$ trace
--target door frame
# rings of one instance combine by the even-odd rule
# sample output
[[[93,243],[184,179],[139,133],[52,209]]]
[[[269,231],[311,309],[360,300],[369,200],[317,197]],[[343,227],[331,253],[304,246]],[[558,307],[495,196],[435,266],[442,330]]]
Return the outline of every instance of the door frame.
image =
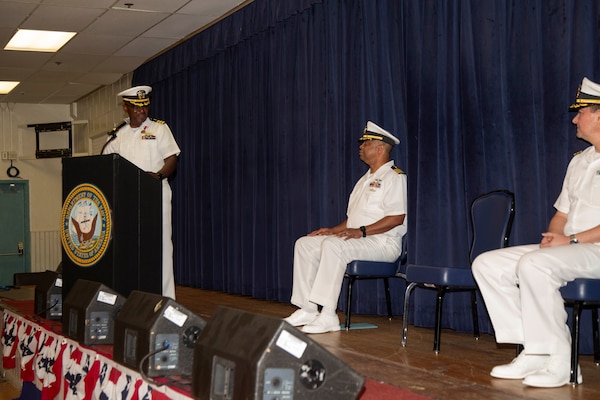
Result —
[[[0,180],[0,185],[6,185],[6,184],[19,186],[23,192],[23,219],[22,221],[24,230],[23,231],[23,260],[24,272],[31,272],[31,237],[30,214],[30,204],[29,181],[24,179],[13,179],[11,180]]]

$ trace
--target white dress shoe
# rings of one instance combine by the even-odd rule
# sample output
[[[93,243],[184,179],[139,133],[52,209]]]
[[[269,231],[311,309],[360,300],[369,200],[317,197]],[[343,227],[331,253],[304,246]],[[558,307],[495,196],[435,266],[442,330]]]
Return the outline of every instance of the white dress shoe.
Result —
[[[319,312],[308,312],[303,309],[299,309],[283,320],[287,322],[293,326],[299,326],[306,325],[311,323],[319,316]]]
[[[570,354],[559,354],[557,355],[550,355],[543,369],[533,374],[528,375],[523,381],[523,384],[533,387],[549,388],[560,387],[570,382]],[[580,369],[578,365],[578,370],[577,383],[582,383],[583,380]]]
[[[549,357],[545,355],[527,355],[523,350],[511,363],[494,367],[490,373],[491,377],[506,379],[523,379],[526,377],[543,369]]]
[[[313,334],[332,332],[340,330],[340,323],[339,319],[337,315],[328,315],[321,313],[313,322],[304,326],[301,330],[305,333],[315,333]]]

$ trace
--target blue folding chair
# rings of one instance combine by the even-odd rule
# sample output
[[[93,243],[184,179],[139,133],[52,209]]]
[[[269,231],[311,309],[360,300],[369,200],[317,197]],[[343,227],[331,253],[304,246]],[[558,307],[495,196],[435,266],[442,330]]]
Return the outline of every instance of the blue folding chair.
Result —
[[[434,339],[434,350],[437,354],[440,349],[440,343],[442,320],[442,309],[444,296],[447,292],[466,291],[471,292],[471,301],[474,337],[479,338],[479,331],[477,309],[477,287],[471,271],[470,265],[436,266],[409,264],[406,269],[406,280],[408,284],[405,295],[404,305],[402,345],[406,347],[407,337],[409,304],[410,296],[415,287],[437,290],[437,296]],[[497,190],[478,196],[471,205],[471,224],[473,236],[469,254],[470,264],[482,252],[507,246],[514,216],[514,194],[506,190]]]
[[[577,381],[579,358],[580,316],[584,308],[591,308],[592,315],[593,335],[594,363],[600,365],[599,323],[598,314],[598,307],[600,307],[600,279],[596,279],[578,278],[564,286],[560,290],[566,305],[573,308],[571,333],[572,339],[571,364],[571,370],[570,381],[574,386],[578,383]]]
[[[389,279],[396,277],[404,278],[406,267],[406,235],[404,235],[402,242],[402,251],[398,259],[393,262],[380,262],[360,260],[351,261],[348,265],[344,276],[347,280],[346,303],[346,318],[344,326],[346,330],[350,329],[352,297],[353,286],[356,280],[363,279],[383,279],[384,285],[388,318],[391,320],[393,316],[392,312]]]

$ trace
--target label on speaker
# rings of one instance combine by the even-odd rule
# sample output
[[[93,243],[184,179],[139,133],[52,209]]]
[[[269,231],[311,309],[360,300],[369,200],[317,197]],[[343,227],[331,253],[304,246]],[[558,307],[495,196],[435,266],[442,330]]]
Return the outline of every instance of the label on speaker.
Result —
[[[276,345],[285,351],[299,359],[303,354],[308,345],[308,343],[298,338],[287,331],[282,330],[278,338],[277,337]]]
[[[99,291],[97,298],[97,301],[103,303],[111,305],[115,305],[118,295],[111,293],[110,293],[103,291]]]
[[[164,317],[168,320],[175,324],[179,327],[183,326],[188,317],[186,314],[178,310],[174,307],[170,305],[165,309],[164,313]]]

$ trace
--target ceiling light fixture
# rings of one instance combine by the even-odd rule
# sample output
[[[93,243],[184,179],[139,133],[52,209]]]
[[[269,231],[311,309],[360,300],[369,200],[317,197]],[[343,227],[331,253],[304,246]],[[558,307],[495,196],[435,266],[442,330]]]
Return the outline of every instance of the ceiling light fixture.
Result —
[[[19,29],[17,31],[5,47],[4,50],[26,51],[47,52],[56,52],[69,41],[72,37],[76,35],[76,32],[47,31]]]
[[[10,93],[20,82],[14,81],[0,81],[0,95],[5,95]]]

